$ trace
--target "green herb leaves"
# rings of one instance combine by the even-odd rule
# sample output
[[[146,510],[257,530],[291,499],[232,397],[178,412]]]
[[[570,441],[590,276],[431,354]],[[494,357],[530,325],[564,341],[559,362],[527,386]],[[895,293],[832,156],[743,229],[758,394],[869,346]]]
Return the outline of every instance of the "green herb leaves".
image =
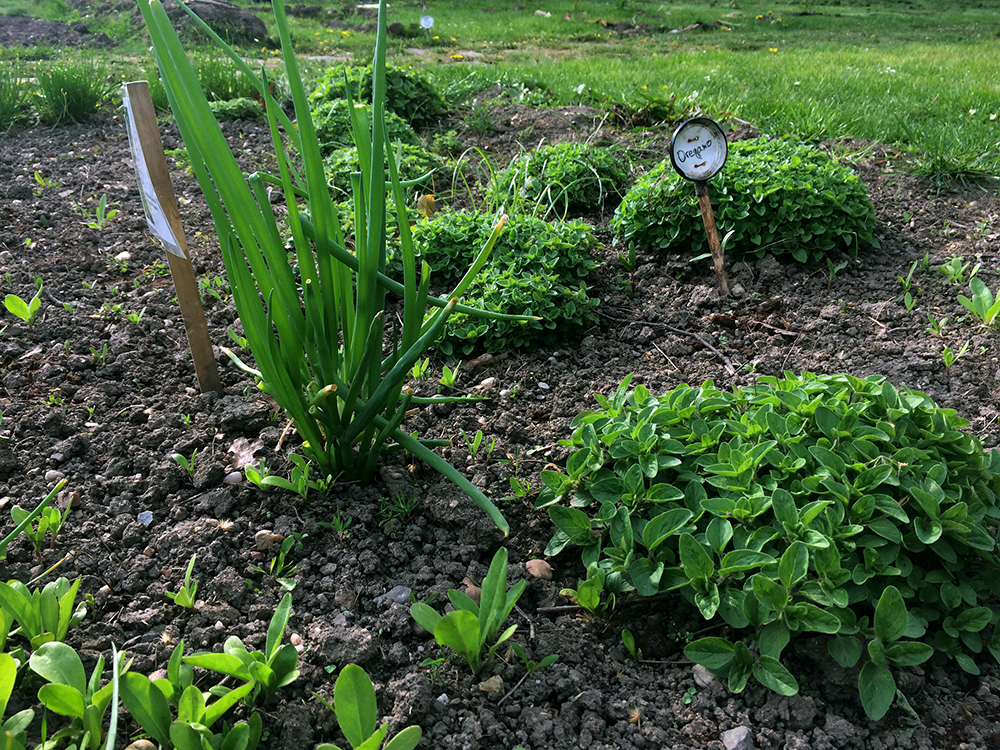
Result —
[[[858,239],[873,244],[874,212],[866,190],[857,175],[818,150],[793,141],[761,139],[731,143],[726,168],[713,179],[711,190],[713,207],[720,236],[733,232],[729,245],[735,253],[790,255],[801,262],[821,260],[830,250],[849,248],[856,254]],[[666,160],[649,171],[628,191],[611,224],[621,239],[659,250],[673,249],[682,251],[704,245],[704,229],[694,192]]]
[[[709,620],[717,616],[758,644],[758,655],[741,642],[708,637],[688,644],[687,656],[729,679],[731,689],[741,690],[750,677],[781,693],[798,689],[778,660],[792,635],[807,632],[831,635],[830,653],[840,664],[852,667],[868,652],[859,688],[866,711],[875,719],[884,714],[896,694],[890,668],[919,663],[941,650],[969,672],[979,671],[973,658],[985,645],[979,633],[994,617],[986,604],[998,593],[992,578],[978,575],[984,565],[998,565],[992,528],[999,517],[1000,455],[983,451],[978,439],[960,430],[967,423],[917,391],[898,391],[880,378],[786,373],[784,378],[760,377],[756,384],[725,393],[708,382],[696,389],[683,385],[658,398],[626,379],[611,397],[595,396],[601,408],[575,417],[565,473],[546,471],[537,507],[546,507],[557,529],[545,552],[555,554],[570,544],[580,546],[589,581],[599,581],[608,600],[633,590],[645,597],[677,590]],[[1000,655],[1000,642],[989,649]]]

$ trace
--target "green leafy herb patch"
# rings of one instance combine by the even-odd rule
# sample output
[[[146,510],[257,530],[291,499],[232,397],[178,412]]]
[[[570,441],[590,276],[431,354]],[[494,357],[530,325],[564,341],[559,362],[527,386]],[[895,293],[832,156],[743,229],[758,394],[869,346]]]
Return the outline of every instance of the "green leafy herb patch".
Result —
[[[443,159],[432,152],[417,146],[406,143],[396,143],[388,147],[393,150],[400,180],[404,182],[419,181],[443,167],[445,163]],[[350,147],[337,149],[323,159],[323,165],[329,185],[338,199],[346,199],[353,196],[350,179],[350,175],[361,171],[357,147]]]
[[[447,107],[442,97],[426,77],[413,69],[387,66],[385,73],[385,100],[387,111],[397,114],[415,127],[423,127],[437,124],[439,115],[446,111]],[[363,67],[333,67],[318,80],[310,98],[313,103],[338,99],[346,99],[349,90],[351,100],[356,102],[372,100],[373,90],[372,86],[373,70],[371,66]]]
[[[858,683],[864,708],[874,720],[885,714],[896,693],[890,666],[914,665],[941,651],[969,673],[979,673],[974,657],[987,648],[1000,661],[1000,627],[987,643],[981,632],[1000,615],[986,605],[997,595],[995,530],[1000,514],[995,497],[1000,485],[1000,456],[960,429],[968,424],[952,410],[939,408],[922,392],[896,389],[878,376],[785,374],[785,378],[763,377],[755,384],[726,393],[708,382],[696,388],[683,385],[658,398],[626,378],[612,397],[595,396],[601,408],[575,417],[566,472],[545,471],[539,500],[558,528],[545,552],[555,555],[569,545],[580,546],[593,591],[613,597],[632,590],[645,597],[677,590],[708,619],[719,618],[743,635],[738,641],[713,636],[689,643],[685,655],[726,678],[734,692],[742,690],[750,676],[779,693],[794,694],[798,683],[778,659],[794,633],[829,634],[829,653],[845,667],[854,667],[866,652]]]
[[[596,319],[594,309],[599,301],[588,296],[584,279],[597,265],[589,256],[596,243],[589,226],[580,221],[548,222],[530,216],[513,216],[506,225],[487,264],[471,284],[465,301],[469,306],[499,313],[537,316],[542,319],[523,321],[477,318],[464,313],[455,313],[446,325],[445,337],[438,347],[446,354],[467,354],[480,347],[490,352],[512,349],[530,349],[555,341],[557,329],[563,337],[570,331]],[[433,270],[432,280],[449,282],[457,280],[458,264],[473,256],[490,235],[494,223],[486,215],[465,211],[457,211],[413,226],[414,247]]]
[[[343,98],[318,103],[311,112],[323,155],[327,154],[336,149],[354,146],[354,141],[350,109],[351,105]],[[415,132],[408,122],[392,111],[385,113],[386,138],[392,144],[399,142],[414,145],[419,142]],[[369,121],[371,117],[371,105],[355,102],[353,106],[363,108]]]
[[[488,195],[492,200],[504,202],[529,200],[559,215],[600,207],[609,195],[621,196],[629,179],[628,161],[623,152],[607,148],[567,142],[539,148],[514,159],[489,186]]]
[[[789,255],[800,262],[821,260],[830,250],[846,249],[856,254],[859,240],[875,245],[873,208],[864,186],[856,174],[818,150],[793,141],[760,139],[731,143],[726,167],[711,181],[709,189],[714,215],[720,234],[733,233],[727,246],[737,254],[752,254],[759,258],[768,252],[777,255]],[[687,251],[690,247],[703,247],[705,230],[693,187],[674,171],[669,161],[662,162],[640,178],[625,196],[610,224],[620,238],[650,249]]]

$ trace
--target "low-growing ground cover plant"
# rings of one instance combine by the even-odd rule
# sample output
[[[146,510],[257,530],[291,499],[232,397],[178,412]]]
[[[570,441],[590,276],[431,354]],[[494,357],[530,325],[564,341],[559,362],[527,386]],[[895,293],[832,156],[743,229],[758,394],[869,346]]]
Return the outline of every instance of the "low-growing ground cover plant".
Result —
[[[395,113],[416,128],[438,124],[438,117],[447,110],[444,100],[425,75],[411,68],[400,68],[389,65],[385,70],[385,103],[388,111]],[[317,80],[309,100],[315,105],[320,102],[348,98],[355,101],[371,101],[373,94],[373,69],[371,65],[365,67],[354,66],[346,68],[333,67]]]
[[[349,109],[352,105],[345,99],[335,99],[319,102],[311,112],[323,155],[339,149],[353,147],[354,143],[351,115]],[[418,137],[410,124],[394,112],[388,111],[385,117],[387,139],[394,144],[398,142],[417,146]],[[362,107],[370,119],[370,105],[354,102],[353,107]]]
[[[846,250],[856,255],[861,242],[875,244],[873,207],[863,184],[855,173],[816,149],[794,141],[762,138],[731,143],[725,168],[711,180],[709,190],[719,235],[733,233],[728,244],[734,254],[790,256],[800,262],[819,261],[831,250]],[[620,241],[655,251],[672,250],[686,253],[706,245],[704,226],[695,193],[688,181],[678,176],[668,159],[641,176],[626,194],[611,223]]]
[[[596,395],[600,408],[575,417],[566,472],[542,471],[546,488],[537,499],[558,527],[545,552],[555,555],[569,545],[580,547],[588,574],[610,597],[634,590],[645,597],[677,590],[709,620],[717,617],[743,635],[735,641],[712,637],[690,643],[685,654],[729,680],[730,689],[741,691],[750,676],[782,694],[794,694],[799,687],[779,658],[794,633],[830,634],[829,653],[847,668],[868,653],[858,681],[864,709],[875,720],[887,711],[896,689],[888,665],[918,664],[939,651],[968,672],[979,673],[974,657],[987,649],[1000,661],[1000,628],[987,643],[981,632],[1000,617],[990,606],[998,592],[994,532],[999,521],[1000,453],[984,451],[978,439],[961,430],[967,423],[952,410],[939,408],[921,392],[895,388],[881,378],[785,373],[727,393],[708,382],[697,388],[683,385],[659,397],[625,379],[611,398]]]
[[[400,181],[407,187],[417,182],[421,182],[443,168],[445,164],[444,160],[432,152],[410,143],[396,142],[389,145],[395,159]],[[352,146],[335,150],[324,158],[323,164],[330,187],[339,200],[347,200],[353,196],[353,190],[350,175],[361,171],[358,149]]]
[[[595,319],[594,309],[599,300],[588,296],[585,278],[597,265],[589,256],[596,243],[590,228],[581,221],[544,221],[535,217],[522,215],[513,217],[495,247],[492,259],[470,285],[470,305],[500,313],[536,316],[541,319],[525,321],[482,319],[462,313],[454,315],[446,326],[444,339],[437,346],[442,352],[467,354],[480,347],[494,353],[508,348],[531,349],[555,341],[557,328],[561,337]],[[414,226],[414,243],[423,260],[432,268],[434,279],[451,284],[458,271],[470,258],[469,249],[490,235],[491,219],[484,214],[465,210],[441,215]]]
[[[487,196],[497,204],[516,205],[526,201],[537,205],[540,213],[550,213],[563,217],[570,212],[590,211],[600,208],[609,196],[621,196],[624,192],[629,176],[628,156],[621,150],[575,142],[566,142],[542,147],[515,158],[487,187]]]

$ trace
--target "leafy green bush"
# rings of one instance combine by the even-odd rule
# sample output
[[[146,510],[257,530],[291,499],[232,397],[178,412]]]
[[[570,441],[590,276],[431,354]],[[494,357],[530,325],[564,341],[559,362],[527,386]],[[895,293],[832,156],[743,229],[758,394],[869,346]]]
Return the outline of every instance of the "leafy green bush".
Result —
[[[517,321],[474,318],[458,312],[449,319],[444,340],[437,346],[446,354],[468,354],[480,347],[490,352],[512,349],[533,349],[556,341],[556,330],[562,338],[568,331],[595,320],[598,300],[588,297],[584,278],[597,266],[590,258],[590,251],[596,244],[590,228],[581,221],[549,222],[527,216],[515,216],[508,222],[495,247],[491,259],[470,286],[466,299],[469,306],[500,313],[539,316],[541,320]],[[492,225],[488,216],[467,211],[458,211],[416,224],[413,228],[414,247],[433,270],[432,282],[453,283],[461,272],[461,266],[491,233]]]
[[[994,531],[1000,517],[995,495],[1000,488],[1000,454],[984,452],[978,439],[960,430],[967,422],[915,390],[897,390],[878,376],[785,374],[785,378],[761,377],[756,384],[726,393],[707,382],[697,389],[683,385],[657,398],[640,385],[629,391],[630,375],[611,398],[596,396],[601,408],[575,417],[566,474],[545,470],[538,506],[546,506],[558,529],[545,552],[554,555],[570,544],[581,546],[590,592],[612,596],[634,590],[645,597],[677,590],[708,619],[719,617],[746,637],[736,642],[714,636],[691,642],[684,653],[728,680],[731,690],[741,691],[750,675],[782,694],[795,694],[798,684],[778,660],[793,633],[830,634],[829,653],[846,668],[857,665],[866,643],[868,656],[858,683],[864,708],[874,720],[883,716],[894,698],[895,684],[889,667],[919,664],[936,651],[956,660],[961,669],[979,674],[972,656],[987,647],[1000,661],[1000,627],[986,644],[980,632],[1000,615],[985,605],[998,593]],[[758,656],[746,646],[745,639],[756,643]]]
[[[447,108],[443,99],[426,77],[411,68],[398,68],[389,66],[386,71],[386,105],[388,110],[398,115],[415,127],[422,127],[437,124],[439,117]],[[355,102],[370,102],[372,97],[372,67],[346,67],[346,81],[343,68],[332,68],[318,80],[309,100],[316,102],[347,98],[346,93],[349,87],[350,95]]]
[[[218,121],[253,120],[264,120],[266,116],[263,104],[252,98],[240,97],[235,99],[210,101],[209,105],[212,112]]]
[[[36,73],[38,91],[35,106],[44,123],[55,125],[65,121],[82,122],[95,113],[111,89],[108,79],[108,71],[103,61],[99,62],[93,60],[88,63],[60,62]]]
[[[537,202],[558,214],[600,207],[608,195],[622,195],[629,176],[629,171],[623,153],[604,147],[596,147],[581,143],[562,143],[539,148],[514,159],[487,188],[487,195],[494,201],[504,201],[510,198]]]
[[[788,140],[761,139],[731,143],[726,167],[711,181],[710,192],[716,223],[721,234],[734,233],[728,245],[733,251],[762,257],[767,252],[777,255],[789,254],[799,262],[822,259],[831,249],[846,248],[856,252],[859,239],[875,245],[873,207],[862,182],[852,171],[811,147]],[[693,187],[676,173],[668,160],[654,167],[629,190],[610,224],[622,239],[656,250],[702,248],[705,244],[705,230]]]
[[[446,162],[435,154],[420,147],[405,143],[389,144],[395,156],[400,180],[404,182],[417,180],[444,167]],[[336,150],[322,160],[328,183],[337,195],[338,200],[345,200],[352,197],[350,181],[350,173],[361,171],[357,148],[353,146]]]
[[[318,104],[312,111],[312,118],[320,141],[322,152],[326,154],[336,149],[353,146],[354,142],[348,103],[344,98]],[[400,142],[416,146],[418,142],[416,134],[408,122],[392,112],[387,112],[385,118],[387,130],[386,134],[390,143]],[[355,102],[354,107],[365,107],[369,121],[371,117],[370,104]]]

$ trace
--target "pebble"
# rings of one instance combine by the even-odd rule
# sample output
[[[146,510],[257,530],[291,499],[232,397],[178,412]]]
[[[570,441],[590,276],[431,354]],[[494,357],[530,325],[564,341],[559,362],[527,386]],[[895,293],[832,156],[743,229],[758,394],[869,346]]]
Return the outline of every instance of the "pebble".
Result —
[[[239,484],[242,480],[243,476],[241,472],[235,471],[226,475],[223,480],[223,484],[234,485]]]
[[[45,472],[44,478],[47,483],[56,482],[66,477],[64,473],[57,470],[51,469]]]
[[[145,526],[147,526],[151,523],[153,519],[153,515],[151,511],[141,511],[137,516],[137,520]]]
[[[738,726],[738,727],[722,732],[720,738],[725,746],[726,750],[754,750],[755,747],[753,735],[750,729],[745,726]]]
[[[284,541],[284,537],[280,534],[276,534],[272,531],[267,529],[262,529],[256,533],[254,538],[255,542],[255,546],[257,550],[262,551],[267,550],[275,544],[279,544]]]
[[[529,561],[524,565],[531,576],[544,580],[552,580],[552,569],[550,564],[543,560],[539,559],[534,559]]]
[[[695,664],[692,670],[695,684],[700,688],[705,688],[714,683],[716,679],[714,675],[710,671],[700,664]]]
[[[499,393],[501,397],[509,397],[513,391],[507,388],[503,388]],[[998,371],[998,380],[1000,380],[1000,371]]]
[[[397,585],[389,591],[373,600],[375,604],[380,605],[384,603],[407,604],[410,599],[411,589],[402,585]]]
[[[442,694],[438,696],[436,700],[443,705],[448,705],[449,699],[446,693],[442,693]]]
[[[215,630],[223,630],[225,626],[224,625],[221,621],[217,621],[214,626]]]
[[[550,386],[545,382],[541,381],[538,382],[538,387],[543,390],[549,390]]]
[[[143,554],[147,557],[151,558],[155,557],[156,551],[152,546],[148,546],[144,549]]]
[[[495,675],[480,683],[478,687],[480,691],[490,693],[498,692],[502,689],[503,681],[499,675]]]

